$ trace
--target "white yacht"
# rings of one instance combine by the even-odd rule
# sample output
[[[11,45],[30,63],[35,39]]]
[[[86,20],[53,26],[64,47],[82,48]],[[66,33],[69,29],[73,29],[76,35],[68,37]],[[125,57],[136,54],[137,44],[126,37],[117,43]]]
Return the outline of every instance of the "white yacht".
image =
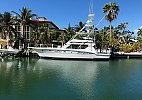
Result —
[[[110,56],[110,51],[104,50],[103,49],[101,53],[100,50],[98,50],[96,49],[95,40],[94,36],[91,34],[94,34],[94,27],[92,23],[93,21],[94,15],[95,14],[91,13],[88,15],[88,19],[86,23],[85,24],[85,25],[80,31],[76,33],[76,35],[71,38],[73,39],[70,39],[66,44],[65,43],[63,47],[59,48],[55,48],[49,47],[51,48],[43,47],[33,47],[34,51],[36,51],[40,57],[46,58],[59,59],[72,59],[89,60],[109,60]],[[85,30],[87,31],[84,31]]]

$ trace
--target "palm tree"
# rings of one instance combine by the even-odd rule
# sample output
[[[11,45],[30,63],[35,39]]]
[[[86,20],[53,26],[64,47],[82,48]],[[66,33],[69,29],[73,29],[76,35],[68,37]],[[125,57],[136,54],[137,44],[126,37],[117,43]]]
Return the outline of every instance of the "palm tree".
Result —
[[[64,42],[65,43],[67,39],[67,37],[65,35],[65,33],[61,33],[58,38],[59,43],[61,41],[63,47]]]
[[[100,49],[103,48],[104,49],[108,49],[109,40],[108,42],[109,38],[109,37],[107,33],[109,29],[109,27],[104,27],[103,29],[99,30],[98,29],[98,34],[100,39],[98,41],[96,37],[96,43],[97,41],[96,45],[98,43],[100,45]]]
[[[103,8],[103,13],[106,13],[105,19],[110,22],[110,43],[112,38],[112,32],[111,34],[112,30],[111,32],[112,26],[112,21],[117,18],[118,13],[119,9],[119,5],[118,7],[115,2],[112,2],[105,4]]]
[[[137,31],[138,36],[141,36],[142,38],[142,28],[138,29],[138,33]]]
[[[126,27],[128,24],[128,22],[123,22],[125,23],[121,23],[120,26],[119,24],[117,28],[120,30],[122,30],[124,32],[126,28]]]
[[[57,34],[56,30],[53,30],[49,29],[49,25],[47,24],[42,24],[32,30],[30,34],[30,38],[31,36],[30,40],[31,42],[34,46],[38,46],[38,44],[43,44],[47,46],[51,46],[54,39],[55,41],[57,37],[56,36],[56,32]]]
[[[13,20],[13,19],[10,13],[8,12],[4,12],[4,14],[0,14],[0,24],[1,30],[3,34],[5,33],[7,40],[7,46],[11,45],[12,35],[12,31],[14,33],[15,32],[13,26],[12,28]],[[10,45],[9,43],[10,41]]]
[[[137,35],[140,36],[137,38],[138,39],[138,43],[140,44],[140,48],[142,48],[142,28],[138,29]],[[141,50],[142,50],[142,49]]]
[[[24,40],[24,42],[27,42],[27,34],[24,34],[24,31],[25,25],[29,25],[29,27],[31,23],[31,19],[36,16],[38,16],[36,14],[32,14],[32,10],[29,9],[25,7],[24,7],[20,10],[19,8],[20,14],[19,14],[16,12],[12,11],[13,13],[17,15],[18,19],[17,20],[21,27],[21,33],[22,37]],[[27,44],[26,43],[26,45],[27,45]],[[25,47],[26,47],[26,46],[25,45]]]
[[[126,36],[128,32],[128,30],[126,30],[126,26],[128,25],[128,22],[123,22],[125,23],[120,23],[116,28],[115,26],[115,31],[114,29],[116,39],[122,44],[126,42],[125,39]]]
[[[81,20],[78,24],[77,26],[76,24],[74,28],[76,32],[80,31],[85,25]],[[85,30],[84,29],[84,31],[85,31]]]
[[[75,35],[75,29],[74,28],[70,26],[70,25],[69,23],[68,28],[65,28],[66,32],[67,32],[67,36],[66,36],[68,40],[67,41],[70,39],[71,39],[72,36]]]

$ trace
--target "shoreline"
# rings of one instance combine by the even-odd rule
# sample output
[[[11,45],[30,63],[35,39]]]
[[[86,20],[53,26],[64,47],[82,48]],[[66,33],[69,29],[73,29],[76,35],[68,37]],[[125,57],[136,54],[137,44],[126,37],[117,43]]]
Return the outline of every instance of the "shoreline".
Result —
[[[110,60],[117,59],[127,59],[136,58],[134,59],[138,58],[140,59],[141,57],[142,59],[142,52],[132,52],[128,53],[122,52],[115,52],[111,54],[110,59]],[[20,52],[16,54],[8,53],[10,54],[6,53],[2,53],[1,51],[0,56],[0,58],[13,57],[25,57],[36,58],[40,58],[37,53],[33,52],[35,53],[29,52],[30,53],[26,52]]]

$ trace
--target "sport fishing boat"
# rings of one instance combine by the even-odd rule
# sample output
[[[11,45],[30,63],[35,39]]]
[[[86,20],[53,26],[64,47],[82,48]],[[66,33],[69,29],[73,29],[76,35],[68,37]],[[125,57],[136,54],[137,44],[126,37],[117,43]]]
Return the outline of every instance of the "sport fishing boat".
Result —
[[[110,56],[110,51],[108,50],[109,51],[105,50],[102,50],[100,53],[100,50],[96,49],[95,39],[94,32],[94,28],[95,30],[93,23],[92,23],[93,21],[94,15],[93,13],[89,13],[88,18],[88,20],[86,22],[84,27],[78,32],[76,32],[76,33],[68,42],[63,45],[65,46],[54,48],[56,47],[33,47],[34,51],[36,51],[39,56],[43,58],[62,59],[71,59],[88,60],[109,60]]]

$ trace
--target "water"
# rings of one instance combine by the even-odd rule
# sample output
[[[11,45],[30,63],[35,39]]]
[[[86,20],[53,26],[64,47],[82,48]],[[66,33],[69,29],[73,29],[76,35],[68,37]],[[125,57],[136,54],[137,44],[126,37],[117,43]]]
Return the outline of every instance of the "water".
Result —
[[[6,58],[4,59],[0,58],[0,100],[141,100],[142,98],[142,59],[122,59],[107,61],[79,61],[57,60],[38,59],[18,58]]]

